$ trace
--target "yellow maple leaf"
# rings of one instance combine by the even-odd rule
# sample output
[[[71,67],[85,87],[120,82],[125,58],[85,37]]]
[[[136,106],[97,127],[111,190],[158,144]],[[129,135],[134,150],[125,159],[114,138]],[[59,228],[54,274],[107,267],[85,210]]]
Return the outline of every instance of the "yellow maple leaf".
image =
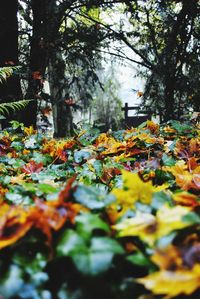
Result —
[[[188,214],[191,210],[191,208],[183,206],[180,206],[170,207],[166,205],[160,208],[156,215],[157,222],[158,226],[157,231],[157,238],[159,238],[166,235],[175,230],[184,228],[191,225],[189,222],[185,222],[183,221],[183,217]]]
[[[156,220],[155,216],[152,215],[147,213],[144,213],[137,211],[135,217],[125,219],[121,222],[117,224],[112,226],[113,229],[119,231],[118,234],[119,237],[130,236],[139,236],[143,241],[149,243],[147,244],[153,245],[156,239],[156,234],[155,236],[154,232],[156,228]]]
[[[112,193],[114,194],[119,201],[119,202],[127,204],[125,203],[130,202],[129,201],[133,203],[138,200],[144,203],[150,203],[151,201],[154,188],[151,181],[145,182],[142,181],[139,176],[138,173],[133,173],[126,171],[123,170],[122,173],[123,187],[122,191],[121,189],[113,189]]]
[[[139,177],[137,173],[131,173],[127,171],[122,171],[123,189],[114,188],[111,193],[116,197],[116,202],[110,205],[107,209],[108,214],[110,218],[110,219],[113,223],[130,209],[135,209],[135,203],[136,201],[140,201],[147,204],[151,202],[152,198],[153,191],[153,187],[151,182],[143,182]]]
[[[19,185],[25,182],[25,175],[26,177],[25,173],[21,173],[23,174],[19,174],[18,176],[12,176],[10,182],[13,184],[19,184]]]
[[[33,126],[28,126],[30,127],[25,127],[24,129],[24,133],[28,136],[32,135],[38,133],[36,132],[38,131],[34,130]]]
[[[191,209],[187,207],[178,206],[172,207],[164,206],[157,212],[156,216],[152,215],[153,214],[144,213],[137,211],[135,216],[131,218],[125,219],[117,224],[112,226],[113,229],[118,231],[118,237],[133,236],[137,236],[143,241],[149,244],[149,246],[153,246],[157,240],[166,235],[178,229],[182,229],[192,224],[185,222],[181,219],[191,211]]]
[[[195,265],[192,270],[182,270],[172,271],[162,270],[151,274],[143,278],[136,279],[138,280],[136,281],[144,285],[147,289],[152,291],[155,295],[167,295],[166,299],[167,298],[172,298],[181,294],[188,295],[192,294],[195,290],[199,288],[200,284],[200,265]]]
[[[161,191],[166,189],[169,185],[164,184],[160,186],[153,186],[152,181],[144,182],[139,177],[138,173],[132,173],[128,171],[122,170],[122,175],[123,187],[122,189],[114,188],[111,193],[116,197],[116,202],[111,205],[107,208],[108,215],[113,223],[130,209],[135,209],[135,203],[138,201],[145,204],[150,204],[152,200],[153,193]]]

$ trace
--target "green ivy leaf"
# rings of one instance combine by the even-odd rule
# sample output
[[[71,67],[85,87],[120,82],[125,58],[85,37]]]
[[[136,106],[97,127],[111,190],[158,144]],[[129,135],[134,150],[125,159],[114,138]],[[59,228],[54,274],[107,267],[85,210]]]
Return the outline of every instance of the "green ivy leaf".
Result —
[[[124,250],[118,242],[110,238],[106,237],[95,237],[91,239],[91,243],[90,247],[80,248],[77,250],[71,253],[71,256],[73,261],[77,268],[82,274],[87,275],[95,276],[104,272],[108,270],[112,265],[112,261],[115,254],[123,254]]]
[[[153,195],[152,204],[151,202],[151,207],[155,209],[156,210],[157,210],[167,203],[170,205],[172,205],[172,200],[170,196],[163,191],[159,192],[155,192]]]
[[[142,266],[146,266],[148,267],[152,265],[152,263],[145,255],[140,252],[137,252],[137,253],[129,255],[126,259],[130,262],[134,264],[135,265]]]
[[[77,190],[75,191],[74,196],[77,202],[78,202],[90,209],[101,209],[115,201],[115,197],[112,195],[98,194],[100,193],[99,190],[96,189],[91,187],[83,186],[78,186]]]
[[[199,214],[198,216],[195,212],[191,212],[186,215],[182,217],[182,221],[188,223],[192,224],[190,225],[195,224],[200,224],[200,219]]]
[[[58,188],[56,188],[48,184],[40,183],[42,184],[38,184],[37,188],[38,186],[38,188],[41,192],[46,194],[50,193],[54,193],[58,191]]]
[[[91,237],[93,231],[96,230],[101,230],[107,232],[111,231],[109,227],[98,215],[89,213],[84,213],[84,214],[76,216],[75,220],[76,222],[77,231],[82,237],[86,238],[86,239]]]
[[[85,149],[84,150],[76,151],[74,153],[74,161],[77,163],[79,163],[90,158],[91,156],[91,152],[89,150]]]
[[[69,230],[65,230],[61,236],[60,236],[56,249],[57,256],[67,256],[73,251],[78,249],[76,248],[82,249],[80,248],[85,248],[85,242],[79,234],[75,231],[71,229],[67,229]]]
[[[164,153],[162,157],[162,162],[164,166],[174,166],[176,164],[176,160],[173,158]]]
[[[10,265],[8,269],[4,274],[1,272],[0,285],[0,294],[5,297],[4,298],[8,299],[14,297],[20,291],[23,286],[24,282],[22,275],[22,269],[21,269],[16,265]]]

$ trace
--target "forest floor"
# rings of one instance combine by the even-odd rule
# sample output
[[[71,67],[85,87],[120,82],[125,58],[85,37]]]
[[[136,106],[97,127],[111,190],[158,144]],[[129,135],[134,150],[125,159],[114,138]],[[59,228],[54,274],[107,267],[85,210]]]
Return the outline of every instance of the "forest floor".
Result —
[[[200,125],[173,121],[161,126],[150,120],[139,127],[114,132],[100,133],[98,129],[88,128],[79,132],[72,138],[56,139],[14,121],[12,127],[0,132],[0,221],[0,295],[4,298],[55,298],[86,299],[103,298],[157,298],[164,294],[169,298],[184,298],[199,297],[200,266],[199,262],[200,242]]]

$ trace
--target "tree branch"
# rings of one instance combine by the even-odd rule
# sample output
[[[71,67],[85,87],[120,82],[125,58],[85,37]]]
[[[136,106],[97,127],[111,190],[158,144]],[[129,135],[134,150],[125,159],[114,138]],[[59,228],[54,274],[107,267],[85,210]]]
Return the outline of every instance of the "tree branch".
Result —
[[[104,23],[100,21],[93,18],[92,17],[80,12],[76,11],[77,14],[81,16],[94,22],[95,23],[99,24],[108,30],[112,31],[114,35],[114,36],[118,38],[118,40],[122,41],[136,54],[144,61],[144,64],[149,66],[149,69],[154,69],[154,65],[138,50],[130,43],[124,35],[123,33],[119,32],[118,32],[112,28],[111,29],[111,25],[104,24]]]
[[[109,54],[109,55],[117,57],[122,59],[127,60],[134,63],[142,66],[151,70],[151,68],[147,65],[142,62],[138,61],[128,57],[129,56],[119,54],[117,53],[107,51],[99,49],[96,49],[94,50],[102,53]]]

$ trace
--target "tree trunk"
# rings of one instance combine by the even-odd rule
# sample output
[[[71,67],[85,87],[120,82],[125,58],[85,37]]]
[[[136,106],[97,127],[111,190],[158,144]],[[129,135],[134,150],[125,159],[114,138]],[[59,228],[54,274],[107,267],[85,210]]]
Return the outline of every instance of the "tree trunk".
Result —
[[[18,4],[18,0],[1,0],[0,19],[0,39],[1,43],[0,52],[0,66],[3,67],[10,66],[14,66],[18,65],[18,22],[17,18]],[[0,102],[6,102],[15,101],[21,99],[22,97],[20,82],[19,77],[15,76],[11,76],[7,81],[0,84]],[[9,121],[14,117],[14,114],[10,114],[4,122],[2,126],[7,126]]]
[[[54,137],[64,137],[69,136],[73,134],[73,121],[71,108],[65,101],[69,96],[68,91],[67,82],[65,82],[65,63],[62,57],[62,53],[57,49],[56,51],[52,51],[51,56],[49,67],[49,81],[51,97],[53,102],[53,109],[54,131]]]
[[[164,81],[165,91],[165,95],[164,99],[165,105],[164,122],[173,119],[178,119],[180,114],[183,112],[179,111],[178,113],[178,106],[176,102],[175,91],[177,90],[178,74],[177,70],[180,64],[182,66],[185,61],[185,56],[182,54],[186,52],[186,48],[189,42],[190,38],[188,38],[188,25],[190,25],[189,20],[195,19],[197,12],[197,0],[193,0],[189,1],[185,0],[182,0],[183,5],[181,10],[177,17],[177,18],[172,27],[171,32],[168,39],[166,48],[165,67],[164,75],[165,79]]]
[[[167,76],[165,83],[165,97],[164,95],[165,101],[165,107],[164,116],[163,118],[164,122],[174,119],[175,119],[175,100],[174,96],[175,88],[175,78],[174,78],[169,75],[170,76]]]
[[[64,137],[71,136],[73,133],[73,121],[71,109],[68,105],[67,107],[63,102],[59,102],[53,106],[53,111],[54,129],[54,137]]]
[[[30,47],[30,52],[29,75],[29,80],[27,93],[25,98],[32,99],[36,100],[30,104],[24,112],[23,121],[27,127],[28,126],[32,125],[36,128],[37,116],[37,101],[40,96],[40,93],[43,87],[43,81],[45,73],[46,68],[48,63],[48,57],[46,39],[47,23],[48,25],[47,14],[47,4],[46,0],[32,0],[31,4],[32,8],[33,16],[33,30]]]

